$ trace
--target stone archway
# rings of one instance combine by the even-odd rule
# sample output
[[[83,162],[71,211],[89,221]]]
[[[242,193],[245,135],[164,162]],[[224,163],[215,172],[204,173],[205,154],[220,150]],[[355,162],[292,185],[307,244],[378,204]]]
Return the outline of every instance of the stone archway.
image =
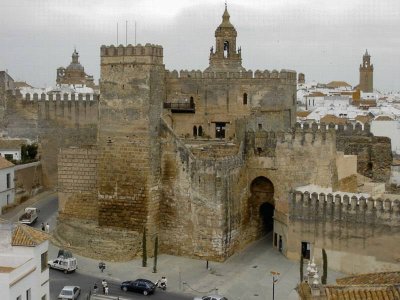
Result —
[[[252,181],[250,187],[251,197],[250,201],[252,213],[252,218],[254,218],[256,222],[257,230],[257,235],[260,236],[267,234],[273,230],[273,218],[275,206],[274,195],[274,186],[272,182],[267,178],[263,176],[259,176]]]

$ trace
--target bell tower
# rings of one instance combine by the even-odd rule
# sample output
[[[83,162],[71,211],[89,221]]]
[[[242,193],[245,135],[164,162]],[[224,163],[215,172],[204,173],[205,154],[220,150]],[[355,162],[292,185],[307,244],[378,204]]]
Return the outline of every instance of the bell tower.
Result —
[[[209,66],[205,71],[243,71],[241,55],[241,48],[236,49],[236,42],[237,32],[233,25],[230,22],[230,16],[227,9],[227,5],[225,3],[225,10],[222,17],[222,22],[217,28],[215,32],[215,37],[216,41],[215,46],[215,52],[213,47],[210,48]]]
[[[369,54],[367,50],[363,56],[363,60],[362,64],[359,69],[360,71],[360,78],[359,89],[364,92],[373,92],[373,66],[370,62],[370,60],[371,56]]]

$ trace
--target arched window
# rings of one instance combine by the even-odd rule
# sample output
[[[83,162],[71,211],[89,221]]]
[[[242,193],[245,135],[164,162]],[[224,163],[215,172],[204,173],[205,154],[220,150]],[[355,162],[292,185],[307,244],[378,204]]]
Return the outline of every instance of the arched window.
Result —
[[[64,101],[68,101],[68,94],[66,93],[63,94],[63,99]]]
[[[196,137],[197,137],[197,128],[195,125],[193,128],[193,136]]]
[[[44,101],[46,100],[46,95],[47,94],[43,93],[41,95],[41,100]]]
[[[61,94],[57,93],[56,96],[56,100],[59,101],[61,100]]]
[[[78,96],[78,100],[81,101],[83,100],[83,94],[79,93]]]
[[[28,93],[25,95],[25,99],[28,101],[30,101],[30,93]]]
[[[192,96],[190,98],[190,108],[193,108],[194,106],[194,100]]]
[[[243,105],[247,105],[247,93],[244,93],[243,96]]]
[[[53,101],[53,95],[51,92],[49,95],[49,101]]]
[[[86,101],[90,101],[90,94],[86,94]]]
[[[203,136],[203,131],[202,126],[199,126],[198,131],[198,136]]]
[[[229,43],[230,42],[226,41],[224,43],[224,58],[228,58],[229,56]]]
[[[33,100],[38,100],[38,95],[39,94],[35,93],[33,95]]]

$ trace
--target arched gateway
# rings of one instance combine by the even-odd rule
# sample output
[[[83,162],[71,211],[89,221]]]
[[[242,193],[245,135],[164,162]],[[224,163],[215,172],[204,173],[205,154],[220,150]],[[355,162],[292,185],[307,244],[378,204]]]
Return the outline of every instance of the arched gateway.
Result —
[[[275,205],[274,196],[274,187],[272,182],[268,178],[261,176],[254,179],[251,183],[250,188],[251,196],[249,204],[250,204],[252,213],[252,218],[256,218],[257,222],[257,235],[260,236],[267,234],[273,230],[273,217]]]

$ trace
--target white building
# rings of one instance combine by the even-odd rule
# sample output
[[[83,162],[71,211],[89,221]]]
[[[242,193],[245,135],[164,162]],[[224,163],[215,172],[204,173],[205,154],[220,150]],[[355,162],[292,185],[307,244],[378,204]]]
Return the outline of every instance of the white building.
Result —
[[[48,234],[28,226],[21,224],[11,225],[10,223],[0,222],[0,299],[21,300],[50,300],[49,285],[49,272],[47,263],[48,239]]]
[[[10,204],[14,202],[15,195],[14,176],[14,164],[10,162],[2,157],[0,157],[0,215],[1,215],[3,207]]]
[[[21,160],[21,147],[23,144],[27,144],[27,140],[17,139],[0,139],[0,156],[10,160],[11,159],[18,161]]]

